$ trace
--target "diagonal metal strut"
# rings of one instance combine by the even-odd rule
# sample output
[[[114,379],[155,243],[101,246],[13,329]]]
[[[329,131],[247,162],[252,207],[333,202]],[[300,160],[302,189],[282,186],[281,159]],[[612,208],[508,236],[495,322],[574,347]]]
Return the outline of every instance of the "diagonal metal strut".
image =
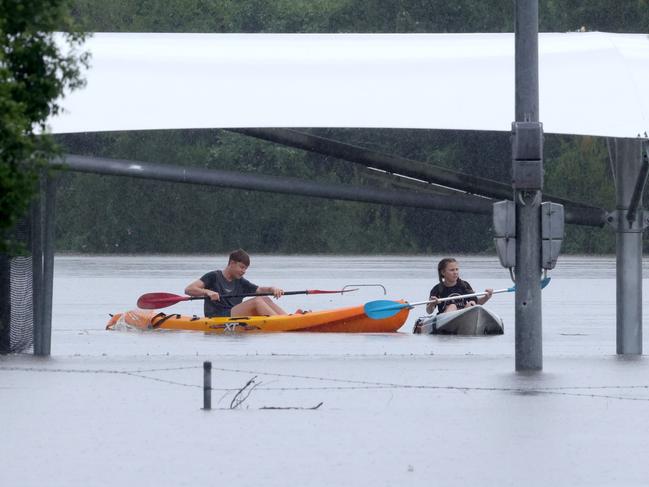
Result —
[[[322,137],[290,129],[276,128],[241,128],[239,129],[226,129],[229,131],[304,150],[334,157],[366,166],[436,184],[474,194],[497,199],[512,199],[512,185],[497,181],[414,160],[380,152]],[[602,209],[586,204],[555,196],[544,194],[544,200],[551,201],[575,208],[579,207],[603,211]]]

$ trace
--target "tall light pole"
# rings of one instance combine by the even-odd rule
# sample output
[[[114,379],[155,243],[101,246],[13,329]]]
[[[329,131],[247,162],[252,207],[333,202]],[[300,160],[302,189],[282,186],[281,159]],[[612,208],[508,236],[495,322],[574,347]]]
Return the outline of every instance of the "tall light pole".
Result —
[[[515,277],[516,282],[515,301],[515,366],[517,371],[541,370],[543,365],[542,352],[542,307],[540,282],[541,278],[541,210],[543,179],[543,130],[539,118],[538,34],[538,0],[516,0],[515,41],[515,121],[512,125],[512,172],[514,199],[516,211],[516,254]]]

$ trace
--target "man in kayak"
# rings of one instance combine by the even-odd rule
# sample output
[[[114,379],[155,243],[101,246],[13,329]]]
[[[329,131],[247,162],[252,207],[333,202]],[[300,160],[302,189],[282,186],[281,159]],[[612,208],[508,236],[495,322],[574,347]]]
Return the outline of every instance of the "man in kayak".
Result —
[[[478,304],[482,305],[490,299],[494,289],[485,289],[486,295],[482,297],[473,297],[461,299],[454,301],[447,301],[438,304],[436,299],[475,293],[467,281],[460,279],[459,274],[459,266],[455,258],[443,258],[438,264],[438,271],[439,283],[431,290],[429,299],[433,301],[427,304],[426,311],[431,315],[436,305],[439,313],[454,311]]]
[[[211,271],[189,284],[184,291],[187,295],[195,297],[210,297],[204,300],[204,313],[206,317],[250,316],[273,315],[284,315],[288,314],[268,297],[264,296],[258,296],[243,302],[243,298],[231,298],[227,296],[254,293],[272,293],[277,300],[285,293],[282,289],[275,287],[260,287],[250,282],[243,277],[250,264],[250,257],[244,250],[238,249],[230,254],[227,266],[222,270]]]

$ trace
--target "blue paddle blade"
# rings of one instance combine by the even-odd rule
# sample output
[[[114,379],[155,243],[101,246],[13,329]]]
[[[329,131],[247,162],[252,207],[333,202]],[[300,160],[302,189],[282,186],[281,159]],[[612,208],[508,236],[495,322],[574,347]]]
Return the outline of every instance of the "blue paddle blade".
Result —
[[[391,317],[395,315],[404,308],[410,308],[410,304],[386,300],[377,300],[365,304],[364,311],[367,316],[373,319],[382,319]]]
[[[550,277],[546,277],[542,279],[541,278],[540,284],[542,290],[544,288],[550,283],[551,279]],[[516,286],[514,285],[506,290],[506,292],[515,292],[516,288]]]

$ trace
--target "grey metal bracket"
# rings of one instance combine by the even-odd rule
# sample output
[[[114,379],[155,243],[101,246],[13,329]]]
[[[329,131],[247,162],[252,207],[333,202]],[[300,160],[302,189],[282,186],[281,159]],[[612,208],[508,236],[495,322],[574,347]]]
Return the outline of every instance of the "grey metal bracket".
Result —
[[[642,152],[642,161],[640,169],[629,205],[629,208],[626,216],[629,223],[632,223],[635,219],[636,215],[647,180],[649,173],[649,157],[647,153],[646,143],[643,143]]]
[[[512,122],[512,180],[514,189],[519,190],[537,190],[543,188],[543,127],[541,122],[517,122]]]
[[[494,240],[496,249],[500,262],[503,267],[511,269],[516,266],[516,210],[514,202],[507,200],[493,203],[493,222]]]
[[[629,210],[616,210],[606,213],[606,223],[620,233],[640,233],[649,227],[649,212],[646,212],[642,209],[636,211],[633,220],[629,222]]]
[[[553,269],[556,265],[560,252],[564,236],[564,230],[565,222],[563,205],[551,202],[545,202],[541,204],[541,231],[542,243],[541,241],[542,250],[541,254],[542,260],[542,267],[544,270]]]

